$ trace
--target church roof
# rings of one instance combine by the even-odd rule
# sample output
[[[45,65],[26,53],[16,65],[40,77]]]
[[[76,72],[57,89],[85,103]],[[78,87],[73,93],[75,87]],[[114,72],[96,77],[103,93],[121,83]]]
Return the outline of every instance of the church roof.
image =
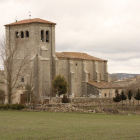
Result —
[[[4,26],[15,25],[25,24],[34,23],[43,23],[52,24],[56,25],[57,24],[50,21],[45,20],[38,18],[34,18],[36,19],[27,19],[19,21],[13,23],[7,24]]]
[[[107,60],[105,60],[92,56],[85,53],[73,52],[56,52],[56,56],[59,58],[67,58],[76,59],[89,60],[98,61],[102,61],[107,62]]]
[[[92,85],[100,89],[104,89],[105,87],[105,89],[112,88],[123,88],[123,87],[119,85],[114,83],[110,83],[105,81],[95,82],[97,81],[89,81],[88,84]]]

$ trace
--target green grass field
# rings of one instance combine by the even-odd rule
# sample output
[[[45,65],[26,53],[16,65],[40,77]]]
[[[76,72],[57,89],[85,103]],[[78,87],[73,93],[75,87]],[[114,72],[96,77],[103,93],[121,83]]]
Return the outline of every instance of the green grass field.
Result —
[[[39,112],[34,112],[14,111],[0,111],[0,140],[140,140],[140,116],[133,116],[117,115],[95,114],[91,114],[69,113],[61,113]]]

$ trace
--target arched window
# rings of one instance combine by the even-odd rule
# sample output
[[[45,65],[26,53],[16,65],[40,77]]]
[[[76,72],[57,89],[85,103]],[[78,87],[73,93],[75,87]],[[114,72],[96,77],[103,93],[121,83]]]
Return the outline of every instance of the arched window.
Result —
[[[24,78],[22,76],[21,81],[22,82],[24,82]]]
[[[106,97],[107,95],[105,92],[104,96]]]
[[[29,31],[26,31],[26,37],[29,37]]]
[[[24,38],[24,33],[25,32],[21,31],[21,38]]]
[[[49,42],[49,31],[46,31],[46,42]]]
[[[15,33],[16,38],[19,38],[19,34],[17,30]]]
[[[44,32],[45,31],[41,30],[41,40],[43,43],[44,39]]]

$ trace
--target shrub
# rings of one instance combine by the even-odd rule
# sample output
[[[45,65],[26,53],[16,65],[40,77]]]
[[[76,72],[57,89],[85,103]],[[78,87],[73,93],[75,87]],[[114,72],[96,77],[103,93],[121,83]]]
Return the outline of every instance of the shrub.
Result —
[[[120,98],[121,96],[122,105],[123,107],[123,100],[126,100],[127,99],[126,95],[125,95],[123,90],[122,90],[121,94]]]
[[[138,107],[139,105],[140,95],[140,91],[139,88],[135,96],[134,97],[137,101],[138,99]]]
[[[62,94],[66,94],[67,92],[67,86],[68,86],[67,82],[64,77],[64,76],[59,75],[55,77],[52,83],[53,88],[56,90],[57,94],[59,94],[59,96]]]
[[[12,110],[20,110],[25,108],[25,106],[21,104],[12,104],[11,107]]]
[[[133,95],[131,90],[130,89],[127,93],[127,95],[131,106],[131,99]]]
[[[70,102],[68,98],[67,99],[67,95],[63,95],[62,102],[63,103],[69,103]]]
[[[3,104],[1,105],[0,106],[1,111],[2,110],[6,110],[10,109],[15,110],[20,110],[25,108],[25,106],[21,104],[13,104],[12,103],[11,108],[9,104]]]
[[[6,110],[10,109],[10,105],[8,104],[2,104],[1,106],[0,104],[0,109],[5,110]]]
[[[119,102],[121,101],[121,95],[117,92],[116,91],[116,95],[117,96],[113,97],[113,101],[116,102],[116,107],[118,103]]]

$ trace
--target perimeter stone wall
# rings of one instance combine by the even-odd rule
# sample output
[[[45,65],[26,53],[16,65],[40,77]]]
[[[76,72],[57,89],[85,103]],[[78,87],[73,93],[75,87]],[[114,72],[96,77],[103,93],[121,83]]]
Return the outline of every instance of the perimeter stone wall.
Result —
[[[116,105],[116,102],[113,101],[113,98],[99,98],[83,97],[77,97],[75,98],[68,98],[70,99],[70,103],[77,106],[101,106],[112,105]],[[63,103],[61,102],[62,98],[58,97],[54,97],[52,98],[51,99],[49,103],[52,104],[54,104]],[[133,105],[137,106],[138,102],[137,100],[133,99],[132,98],[131,103],[132,107]],[[130,104],[129,100],[128,99],[125,101],[123,101],[124,106],[127,106],[125,105],[129,106]],[[120,102],[117,104],[121,106],[122,104],[122,102]]]

